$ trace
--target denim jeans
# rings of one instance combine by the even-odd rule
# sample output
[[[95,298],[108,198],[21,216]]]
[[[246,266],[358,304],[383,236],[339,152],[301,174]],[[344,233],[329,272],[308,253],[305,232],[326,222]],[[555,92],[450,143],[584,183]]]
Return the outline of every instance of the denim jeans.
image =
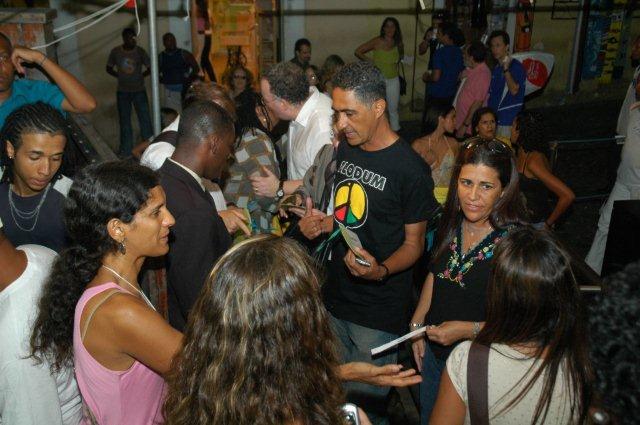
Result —
[[[441,379],[442,372],[445,367],[446,362],[435,357],[429,346],[428,340],[426,344],[422,367],[422,377],[423,381],[420,385],[420,421],[421,425],[428,425],[430,416],[436,401],[437,396]]]
[[[135,108],[138,119],[141,135],[143,140],[149,139],[153,134],[146,91],[142,90],[137,92],[117,92],[117,104],[120,126],[120,145],[118,154],[121,156],[130,156],[133,146],[133,131],[131,123],[132,103]]]
[[[342,363],[347,363],[356,361],[370,363],[380,366],[397,362],[397,349],[392,349],[372,359],[371,349],[391,341],[399,336],[397,335],[374,329],[367,328],[344,320],[338,319],[330,315],[333,330],[339,342],[339,347]],[[364,410],[374,425],[384,425],[390,423],[386,416],[387,398],[390,387],[381,387],[355,382],[346,382],[344,386],[348,401],[355,404]]]

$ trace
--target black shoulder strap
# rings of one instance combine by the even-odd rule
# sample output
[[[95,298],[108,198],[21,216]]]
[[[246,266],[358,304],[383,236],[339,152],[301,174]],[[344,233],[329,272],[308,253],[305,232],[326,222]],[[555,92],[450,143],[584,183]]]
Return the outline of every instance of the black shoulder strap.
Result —
[[[488,367],[489,347],[473,342],[470,348],[467,366],[467,381],[468,405],[471,425],[489,425],[488,402]]]
[[[175,147],[177,143],[177,138],[178,134],[177,131],[169,130],[168,130],[161,133],[156,137],[153,140],[150,144],[158,143],[159,142],[165,142],[170,144]]]

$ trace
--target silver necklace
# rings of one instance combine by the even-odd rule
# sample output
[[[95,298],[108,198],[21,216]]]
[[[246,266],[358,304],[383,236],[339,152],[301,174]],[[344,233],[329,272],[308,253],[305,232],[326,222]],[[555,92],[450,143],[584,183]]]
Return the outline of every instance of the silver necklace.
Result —
[[[152,303],[142,291],[132,284],[126,279],[111,268],[103,264],[101,266],[126,283],[138,293],[139,293],[147,304],[155,311],[157,311],[156,310]]]
[[[13,198],[13,184],[9,185],[8,194],[8,201],[10,208],[11,215],[17,227],[23,231],[27,232],[31,232],[35,227],[37,223],[39,216],[40,211],[43,204],[51,187],[51,183],[49,183],[44,190],[44,192],[37,206],[33,210],[29,211],[23,211],[16,207]],[[21,226],[19,222],[18,223],[18,218],[25,220],[30,220],[34,219],[33,225],[28,229]]]

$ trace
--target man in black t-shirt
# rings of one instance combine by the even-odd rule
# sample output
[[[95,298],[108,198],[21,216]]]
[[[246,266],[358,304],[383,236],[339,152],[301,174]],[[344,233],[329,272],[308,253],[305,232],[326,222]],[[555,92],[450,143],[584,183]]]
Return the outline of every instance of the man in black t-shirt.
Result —
[[[324,217],[315,210],[301,220],[300,228],[308,238],[316,238],[322,233],[333,233],[340,223],[357,234],[364,248],[355,253],[350,250],[341,238],[333,247],[323,290],[325,304],[331,315],[332,324],[340,342],[343,362],[366,361],[380,365],[396,362],[398,351],[392,350],[372,359],[370,349],[394,339],[407,330],[408,318],[407,314],[411,298],[411,268],[423,252],[426,222],[437,204],[433,196],[433,184],[428,166],[391,128],[386,114],[385,83],[382,74],[371,63],[359,62],[344,66],[334,78],[333,107],[338,128],[345,136],[347,143],[340,144],[337,155],[337,166],[333,191],[332,216]],[[385,417],[387,388],[350,383],[346,385],[349,400],[363,407],[374,423],[388,423]],[[356,254],[371,265],[367,266],[356,263]]]

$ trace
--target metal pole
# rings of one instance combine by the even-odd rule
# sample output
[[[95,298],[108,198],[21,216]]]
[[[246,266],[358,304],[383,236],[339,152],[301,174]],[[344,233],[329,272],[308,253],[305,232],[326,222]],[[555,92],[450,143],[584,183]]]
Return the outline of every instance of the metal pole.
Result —
[[[147,2],[149,26],[149,36],[151,71],[151,84],[152,94],[151,98],[152,102],[152,117],[154,134],[158,135],[161,131],[160,103],[159,86],[158,56],[156,34],[156,0],[148,0]]]
[[[581,0],[580,5],[581,9],[578,13],[574,34],[573,47],[567,84],[567,94],[574,94],[578,91],[581,78],[584,52],[584,43],[586,36],[587,29],[589,21],[590,7],[590,0]]]

